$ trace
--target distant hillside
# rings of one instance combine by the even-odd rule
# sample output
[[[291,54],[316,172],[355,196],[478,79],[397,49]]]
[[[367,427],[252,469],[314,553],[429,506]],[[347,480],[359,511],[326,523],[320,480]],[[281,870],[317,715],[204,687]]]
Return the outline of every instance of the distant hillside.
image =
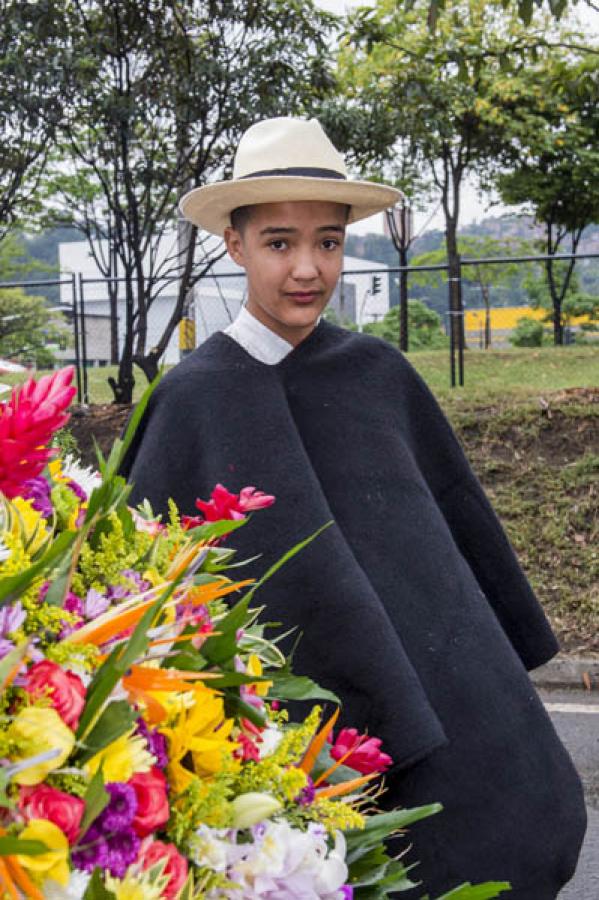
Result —
[[[477,223],[472,223],[460,229],[459,234],[474,236],[487,236],[497,239],[520,239],[524,241],[542,241],[544,228],[535,224],[531,216],[507,215],[487,218]],[[390,266],[398,266],[398,255],[390,239],[380,234],[349,235],[346,244],[348,254],[378,261]],[[410,297],[421,299],[442,315],[447,310],[447,290],[445,286],[420,286],[412,284],[409,288]],[[582,290],[592,294],[599,294],[599,259],[580,260],[576,269]],[[522,265],[522,276],[507,290],[492,292],[492,303],[499,306],[527,304],[527,296],[521,284],[526,269]],[[414,241],[409,254],[410,260],[423,253],[435,250],[444,245],[444,232],[435,228],[426,232]],[[599,253],[599,223],[586,228],[578,248],[578,253]],[[463,294],[465,305],[470,308],[478,308],[482,305],[477,287],[464,283]],[[389,275],[390,298],[393,306],[400,301],[396,275]],[[544,251],[540,245],[539,254]],[[564,247],[565,253],[570,247]]]

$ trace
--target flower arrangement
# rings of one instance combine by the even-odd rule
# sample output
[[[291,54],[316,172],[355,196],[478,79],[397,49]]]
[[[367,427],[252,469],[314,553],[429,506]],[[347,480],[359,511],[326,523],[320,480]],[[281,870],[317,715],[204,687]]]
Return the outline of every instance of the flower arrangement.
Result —
[[[145,504],[135,511],[127,506],[129,489],[117,471],[148,397],[139,406],[124,438],[100,464],[100,476],[52,452],[50,438],[65,423],[73,392],[70,369],[15,389],[0,411],[0,841],[0,895],[58,900],[162,900],[282,898],[380,898],[414,887],[401,860],[389,858],[382,841],[439,806],[376,814],[377,779],[393,764],[378,740],[347,727],[334,734],[338,711],[326,716],[317,705],[302,723],[289,722],[284,701],[298,698],[336,704],[336,698],[305,676],[295,677],[274,639],[268,639],[252,601],[259,585],[308,542],[296,546],[257,583],[230,578],[233,554],[223,542],[231,531],[246,526],[252,513],[276,501],[250,486],[235,496],[218,484],[209,501],[197,501],[198,517],[181,517],[173,504],[165,523]],[[447,895],[465,900],[498,896],[507,884],[464,885]]]

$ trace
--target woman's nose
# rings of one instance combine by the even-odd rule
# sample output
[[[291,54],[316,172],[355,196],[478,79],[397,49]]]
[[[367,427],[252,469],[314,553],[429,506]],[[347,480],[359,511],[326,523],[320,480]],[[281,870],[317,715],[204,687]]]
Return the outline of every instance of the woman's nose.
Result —
[[[294,255],[292,271],[292,277],[297,280],[312,280],[318,276],[319,272],[316,260],[312,252],[308,250],[303,251],[299,251]]]

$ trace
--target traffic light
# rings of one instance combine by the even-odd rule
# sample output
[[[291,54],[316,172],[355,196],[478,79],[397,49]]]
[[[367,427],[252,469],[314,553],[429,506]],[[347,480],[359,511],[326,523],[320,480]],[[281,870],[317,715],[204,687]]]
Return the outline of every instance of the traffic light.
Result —
[[[371,292],[373,296],[381,292],[381,275],[372,275],[372,287]]]

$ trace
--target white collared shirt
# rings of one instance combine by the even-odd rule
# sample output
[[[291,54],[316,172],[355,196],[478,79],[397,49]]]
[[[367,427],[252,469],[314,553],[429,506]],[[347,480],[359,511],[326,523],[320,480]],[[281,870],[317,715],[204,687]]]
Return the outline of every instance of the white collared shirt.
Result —
[[[293,345],[278,335],[253,316],[243,305],[236,319],[223,332],[232,338],[257,360],[268,365],[274,365],[278,363],[294,349]]]

